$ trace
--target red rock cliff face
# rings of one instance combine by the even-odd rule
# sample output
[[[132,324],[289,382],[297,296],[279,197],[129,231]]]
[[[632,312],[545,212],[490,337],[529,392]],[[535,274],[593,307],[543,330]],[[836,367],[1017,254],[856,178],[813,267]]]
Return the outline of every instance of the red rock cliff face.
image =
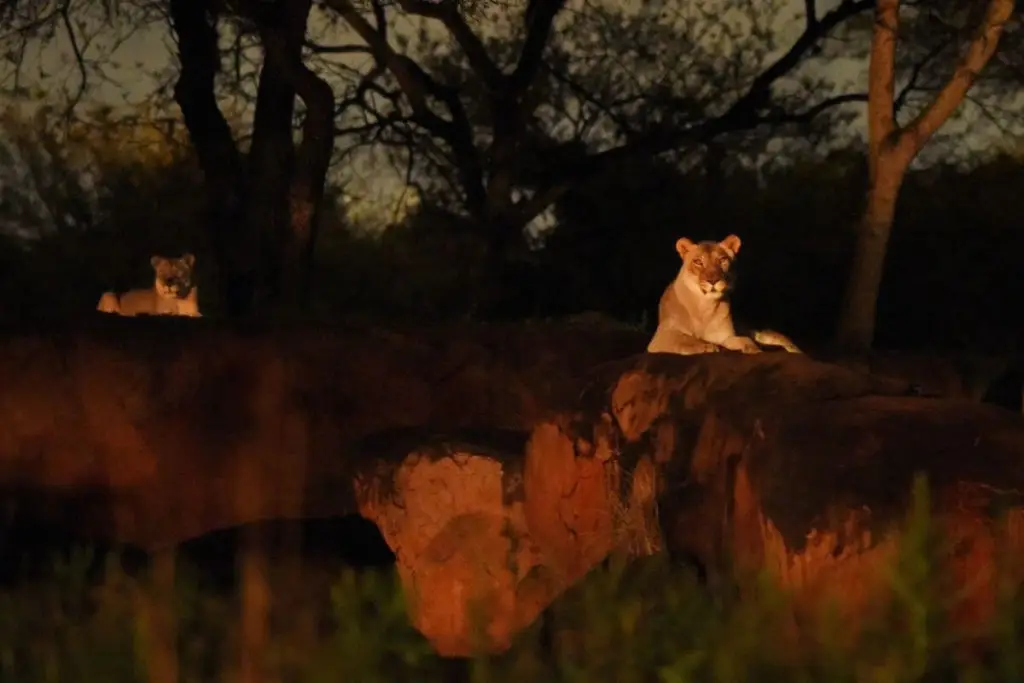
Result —
[[[474,646],[473,627],[482,625],[493,649],[501,649],[563,591],[616,548],[643,555],[661,550],[697,557],[713,576],[743,579],[761,568],[772,569],[807,611],[836,595],[853,622],[867,614],[885,588],[880,569],[896,545],[915,471],[929,474],[936,517],[953,548],[945,558],[951,581],[990,576],[993,552],[1004,540],[1019,548],[1024,420],[1009,412],[958,400],[914,397],[904,383],[789,354],[677,356],[635,354],[647,343],[643,334],[551,325],[469,326],[410,331],[345,328],[280,331],[226,327],[210,321],[104,319],[62,330],[0,337],[0,487],[60,491],[68,505],[49,511],[90,532],[155,548],[254,519],[359,513],[375,522],[395,553],[416,626],[445,654],[468,654]],[[959,610],[963,620],[979,624],[992,609],[992,584],[984,582]],[[990,510],[998,503],[1010,507],[1009,523],[999,526]]]
[[[88,520],[98,528],[144,545],[179,540],[252,518],[356,512],[353,481],[365,461],[362,440],[404,428],[434,430],[509,430],[525,432],[548,410],[578,390],[577,378],[592,366],[627,355],[643,342],[634,332],[604,334],[597,342],[583,329],[542,326],[481,326],[404,332],[363,327],[283,331],[227,327],[203,320],[97,318],[67,328],[0,336],[0,482],[62,488],[88,497],[99,494],[111,503]]]
[[[1024,488],[1024,420],[1010,412],[965,401],[910,396],[906,385],[785,353],[743,357],[722,355],[684,358],[650,354],[625,361],[583,397],[574,428],[562,431],[561,443],[609,439],[622,471],[642,472],[649,463],[654,465],[658,526],[668,551],[697,557],[711,573],[742,581],[767,568],[793,593],[800,620],[836,599],[851,635],[886,594],[888,567],[905,521],[915,472],[926,473],[931,487],[933,519],[944,541],[942,569],[954,586],[972,588],[953,612],[966,628],[982,625],[994,607],[996,550],[1002,548],[1019,557],[1023,540],[1019,531]],[[1008,509],[1008,518],[998,520],[993,510]]]

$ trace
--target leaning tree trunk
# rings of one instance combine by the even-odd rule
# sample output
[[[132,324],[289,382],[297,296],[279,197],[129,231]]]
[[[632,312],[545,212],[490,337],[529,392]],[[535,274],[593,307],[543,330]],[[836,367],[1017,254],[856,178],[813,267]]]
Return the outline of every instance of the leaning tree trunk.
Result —
[[[881,286],[888,244],[894,222],[898,195],[910,161],[902,150],[883,146],[874,153],[869,161],[870,175],[866,206],[858,230],[840,332],[841,346],[858,352],[870,348],[874,335],[877,301]]]
[[[838,345],[849,351],[859,352],[868,350],[873,342],[876,320],[876,309],[889,237],[893,226],[899,190],[909,165],[927,142],[959,106],[977,76],[996,50],[1003,28],[1014,8],[1015,0],[989,0],[987,12],[967,50],[951,78],[930,104],[905,127],[897,126],[894,115],[895,56],[900,0],[877,0],[869,75],[868,124],[869,130],[869,188],[865,213],[860,224],[844,305],[838,328]]]

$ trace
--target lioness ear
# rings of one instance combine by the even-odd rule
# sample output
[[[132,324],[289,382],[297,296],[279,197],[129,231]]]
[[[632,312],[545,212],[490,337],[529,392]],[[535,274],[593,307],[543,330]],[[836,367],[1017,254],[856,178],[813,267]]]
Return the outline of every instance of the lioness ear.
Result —
[[[182,261],[190,268],[194,267],[195,260],[195,256],[191,253],[186,253],[182,257]]]
[[[696,247],[696,244],[691,240],[685,237],[677,239],[675,248],[681,259],[685,259],[685,255],[690,251]]]
[[[741,241],[739,237],[734,234],[731,234],[720,242],[720,246],[731,252],[735,256],[738,252],[741,245]]]
[[[153,256],[150,261],[151,265],[155,271],[159,266],[164,260],[161,256]]]

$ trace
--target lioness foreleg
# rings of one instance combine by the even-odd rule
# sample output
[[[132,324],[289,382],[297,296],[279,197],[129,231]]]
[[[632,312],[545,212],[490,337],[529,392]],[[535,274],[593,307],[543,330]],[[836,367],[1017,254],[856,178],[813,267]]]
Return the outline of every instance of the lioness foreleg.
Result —
[[[683,355],[692,355],[717,352],[721,350],[719,346],[713,343],[705,341],[670,326],[659,325],[647,348],[648,353],[673,353]]]
[[[741,352],[747,354],[754,354],[762,351],[755,341],[749,337],[736,335],[728,338],[723,341],[722,346],[727,349]]]

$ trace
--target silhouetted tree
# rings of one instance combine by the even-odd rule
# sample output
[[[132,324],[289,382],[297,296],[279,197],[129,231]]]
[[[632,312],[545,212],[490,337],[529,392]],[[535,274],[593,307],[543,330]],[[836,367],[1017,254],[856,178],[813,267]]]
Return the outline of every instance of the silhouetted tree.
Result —
[[[245,1],[223,3],[170,0],[169,11],[177,42],[180,70],[174,93],[209,185],[210,219],[214,247],[225,284],[228,313],[243,314],[252,309],[258,290],[271,302],[297,304],[308,298],[309,273],[316,236],[316,215],[321,201],[333,143],[333,95],[329,86],[302,62],[302,49],[311,4],[310,0],[265,2]],[[216,79],[221,67],[218,21],[231,11],[240,28],[258,34],[263,55],[250,150],[244,159],[217,102]],[[305,105],[301,143],[296,147],[291,134],[296,95]]]
[[[348,160],[348,150],[369,148],[393,158],[420,188],[423,202],[466,217],[484,238],[491,264],[480,272],[499,276],[510,251],[529,261],[522,229],[557,202],[596,179],[614,193],[616,174],[643,167],[655,156],[682,165],[697,163],[707,148],[718,151],[703,163],[724,178],[731,164],[764,151],[765,131],[815,143],[838,106],[867,100],[864,92],[822,95],[826,82],[811,70],[847,49],[828,39],[870,13],[875,0],[842,0],[826,13],[806,2],[802,32],[781,51],[765,33],[776,18],[774,3],[738,3],[728,12],[671,0],[642,4],[635,12],[586,0],[584,12],[562,12],[563,0],[533,0],[521,13],[502,3],[472,2],[310,0],[122,0],[100,4],[56,5],[15,3],[0,18],[5,24],[3,55],[14,67],[14,85],[26,46],[63,33],[80,39],[84,30],[116,40],[141,26],[173,29],[179,61],[169,77],[207,183],[207,223],[232,313],[248,311],[255,302],[303,300],[316,236],[316,215],[329,163]],[[70,112],[94,75],[107,68],[90,41],[81,40],[65,104]],[[227,96],[251,95],[254,108],[251,134],[235,126],[225,103]],[[395,27],[410,19],[422,23],[419,37]],[[354,45],[339,42],[346,27],[361,39]],[[444,28],[445,38],[429,37],[425,26]],[[708,182],[708,191],[719,191],[721,180]],[[294,144],[295,127],[301,130],[301,144]],[[484,39],[484,22],[495,30]]]
[[[763,65],[758,59],[766,49],[743,50],[758,41],[729,33],[727,23],[716,27],[728,32],[719,45],[707,47],[692,30],[709,28],[713,20],[687,26],[664,19],[671,13],[682,16],[682,4],[655,3],[631,16],[624,10],[590,4],[555,28],[563,0],[533,0],[514,33],[506,41],[483,41],[454,3],[399,0],[389,5],[371,3],[375,24],[349,0],[324,0],[360,35],[377,65],[354,85],[344,104],[363,113],[358,125],[344,129],[346,133],[387,136],[388,143],[435,151],[445,159],[445,174],[467,214],[489,230],[495,253],[522,241],[523,228],[573,187],[617,167],[620,162],[692,146],[732,131],[748,130],[767,123],[806,122],[834,106],[851,100],[851,95],[796,102],[775,92],[775,84],[791,76],[840,23],[870,8],[869,0],[845,0],[826,14],[809,18],[802,33],[781,56]],[[416,59],[387,33],[386,12],[397,10],[445,28],[458,52]],[[600,119],[604,144],[600,149],[580,130],[567,141],[553,129],[566,127],[565,107],[569,93],[578,107]],[[690,74],[671,55],[697,54]],[[607,77],[617,60],[630,63],[615,79]],[[730,39],[735,57],[726,57],[719,49]],[[662,49],[670,54],[663,63],[654,57]],[[754,25],[765,19],[752,9]]]

